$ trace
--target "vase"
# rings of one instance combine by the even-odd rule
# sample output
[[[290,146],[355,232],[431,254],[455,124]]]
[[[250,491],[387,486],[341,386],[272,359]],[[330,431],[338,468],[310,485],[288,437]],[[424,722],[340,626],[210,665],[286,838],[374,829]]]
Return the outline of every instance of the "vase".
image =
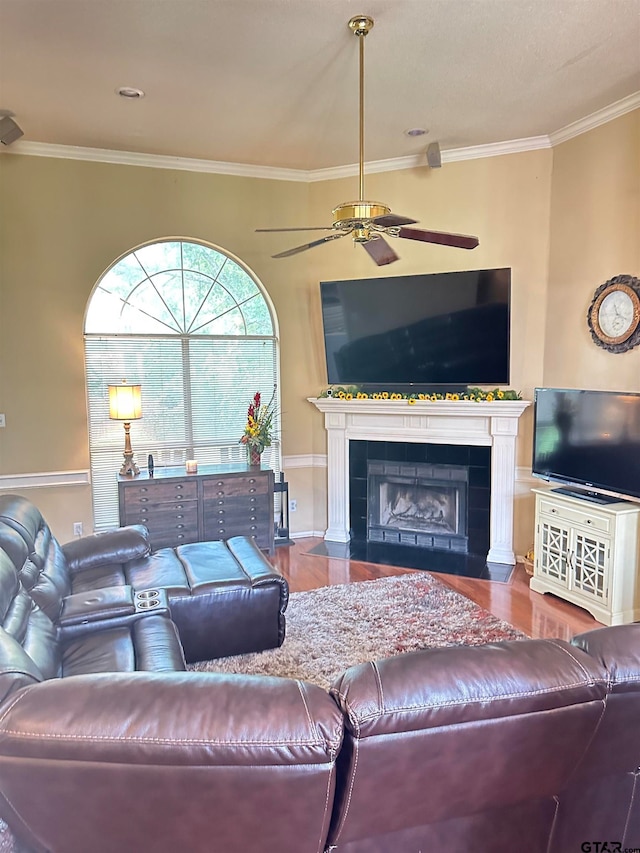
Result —
[[[261,467],[261,455],[262,451],[257,448],[248,445],[248,453],[249,465],[252,467]]]

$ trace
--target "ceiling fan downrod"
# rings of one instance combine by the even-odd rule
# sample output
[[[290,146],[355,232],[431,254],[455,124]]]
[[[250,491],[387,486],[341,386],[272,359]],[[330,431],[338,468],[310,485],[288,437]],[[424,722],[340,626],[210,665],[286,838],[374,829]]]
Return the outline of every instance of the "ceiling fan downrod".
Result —
[[[364,201],[364,160],[365,156],[364,145],[364,85],[365,81],[364,74],[364,40],[366,36],[374,26],[374,21],[371,17],[364,15],[359,15],[350,19],[348,26],[359,39],[359,200]]]
[[[358,201],[346,202],[337,206],[333,211],[334,227],[350,232],[355,243],[366,243],[377,235],[370,226],[371,220],[390,213],[390,208],[379,202],[366,201],[364,195],[364,164],[365,160],[364,143],[364,39],[374,25],[374,21],[371,17],[364,15],[358,15],[351,18],[348,23],[348,27],[359,39],[359,192]]]

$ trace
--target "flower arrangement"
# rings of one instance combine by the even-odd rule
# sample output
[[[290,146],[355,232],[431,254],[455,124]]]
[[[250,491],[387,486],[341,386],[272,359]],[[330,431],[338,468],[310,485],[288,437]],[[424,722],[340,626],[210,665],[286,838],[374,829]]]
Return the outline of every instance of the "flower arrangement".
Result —
[[[261,397],[260,392],[256,392],[248,408],[246,424],[240,442],[248,447],[250,451],[262,453],[265,448],[271,446],[274,413],[270,403],[265,405],[261,403]]]
[[[419,402],[440,401],[444,400],[451,401],[488,402],[507,400],[521,400],[521,395],[512,389],[498,389],[486,390],[476,387],[468,387],[464,393],[405,393],[384,391],[371,393],[361,391],[358,386],[335,386],[320,392],[320,397],[333,397],[346,400],[361,399],[384,400],[406,400],[409,405],[413,405]]]

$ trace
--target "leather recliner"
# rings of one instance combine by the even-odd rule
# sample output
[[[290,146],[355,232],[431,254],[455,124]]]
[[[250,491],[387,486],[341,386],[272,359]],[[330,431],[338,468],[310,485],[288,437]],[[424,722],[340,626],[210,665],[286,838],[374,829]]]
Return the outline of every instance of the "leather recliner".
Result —
[[[251,539],[239,536],[228,540],[196,543],[152,551],[147,530],[139,524],[89,536],[60,545],[37,507],[22,496],[0,494],[0,548],[11,549],[15,533],[24,541],[27,552],[24,566],[20,564],[22,582],[33,598],[52,618],[57,619],[58,597],[112,590],[114,598],[118,600],[118,588],[128,586],[134,591],[158,588],[166,591],[173,621],[177,624],[186,659],[190,662],[261,650],[281,645],[285,635],[285,612],[288,602],[288,586],[286,580],[267,560]],[[53,611],[48,601],[53,596]]]

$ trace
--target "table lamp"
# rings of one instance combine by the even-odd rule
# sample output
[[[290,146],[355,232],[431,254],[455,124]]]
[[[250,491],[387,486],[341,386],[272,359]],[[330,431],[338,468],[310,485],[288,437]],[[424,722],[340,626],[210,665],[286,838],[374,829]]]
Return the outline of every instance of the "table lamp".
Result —
[[[122,476],[135,476],[139,474],[139,468],[133,460],[133,455],[130,438],[130,421],[142,418],[141,399],[141,385],[128,385],[124,379],[121,385],[108,385],[109,395],[109,419],[124,421],[125,440],[124,461],[119,473]]]

